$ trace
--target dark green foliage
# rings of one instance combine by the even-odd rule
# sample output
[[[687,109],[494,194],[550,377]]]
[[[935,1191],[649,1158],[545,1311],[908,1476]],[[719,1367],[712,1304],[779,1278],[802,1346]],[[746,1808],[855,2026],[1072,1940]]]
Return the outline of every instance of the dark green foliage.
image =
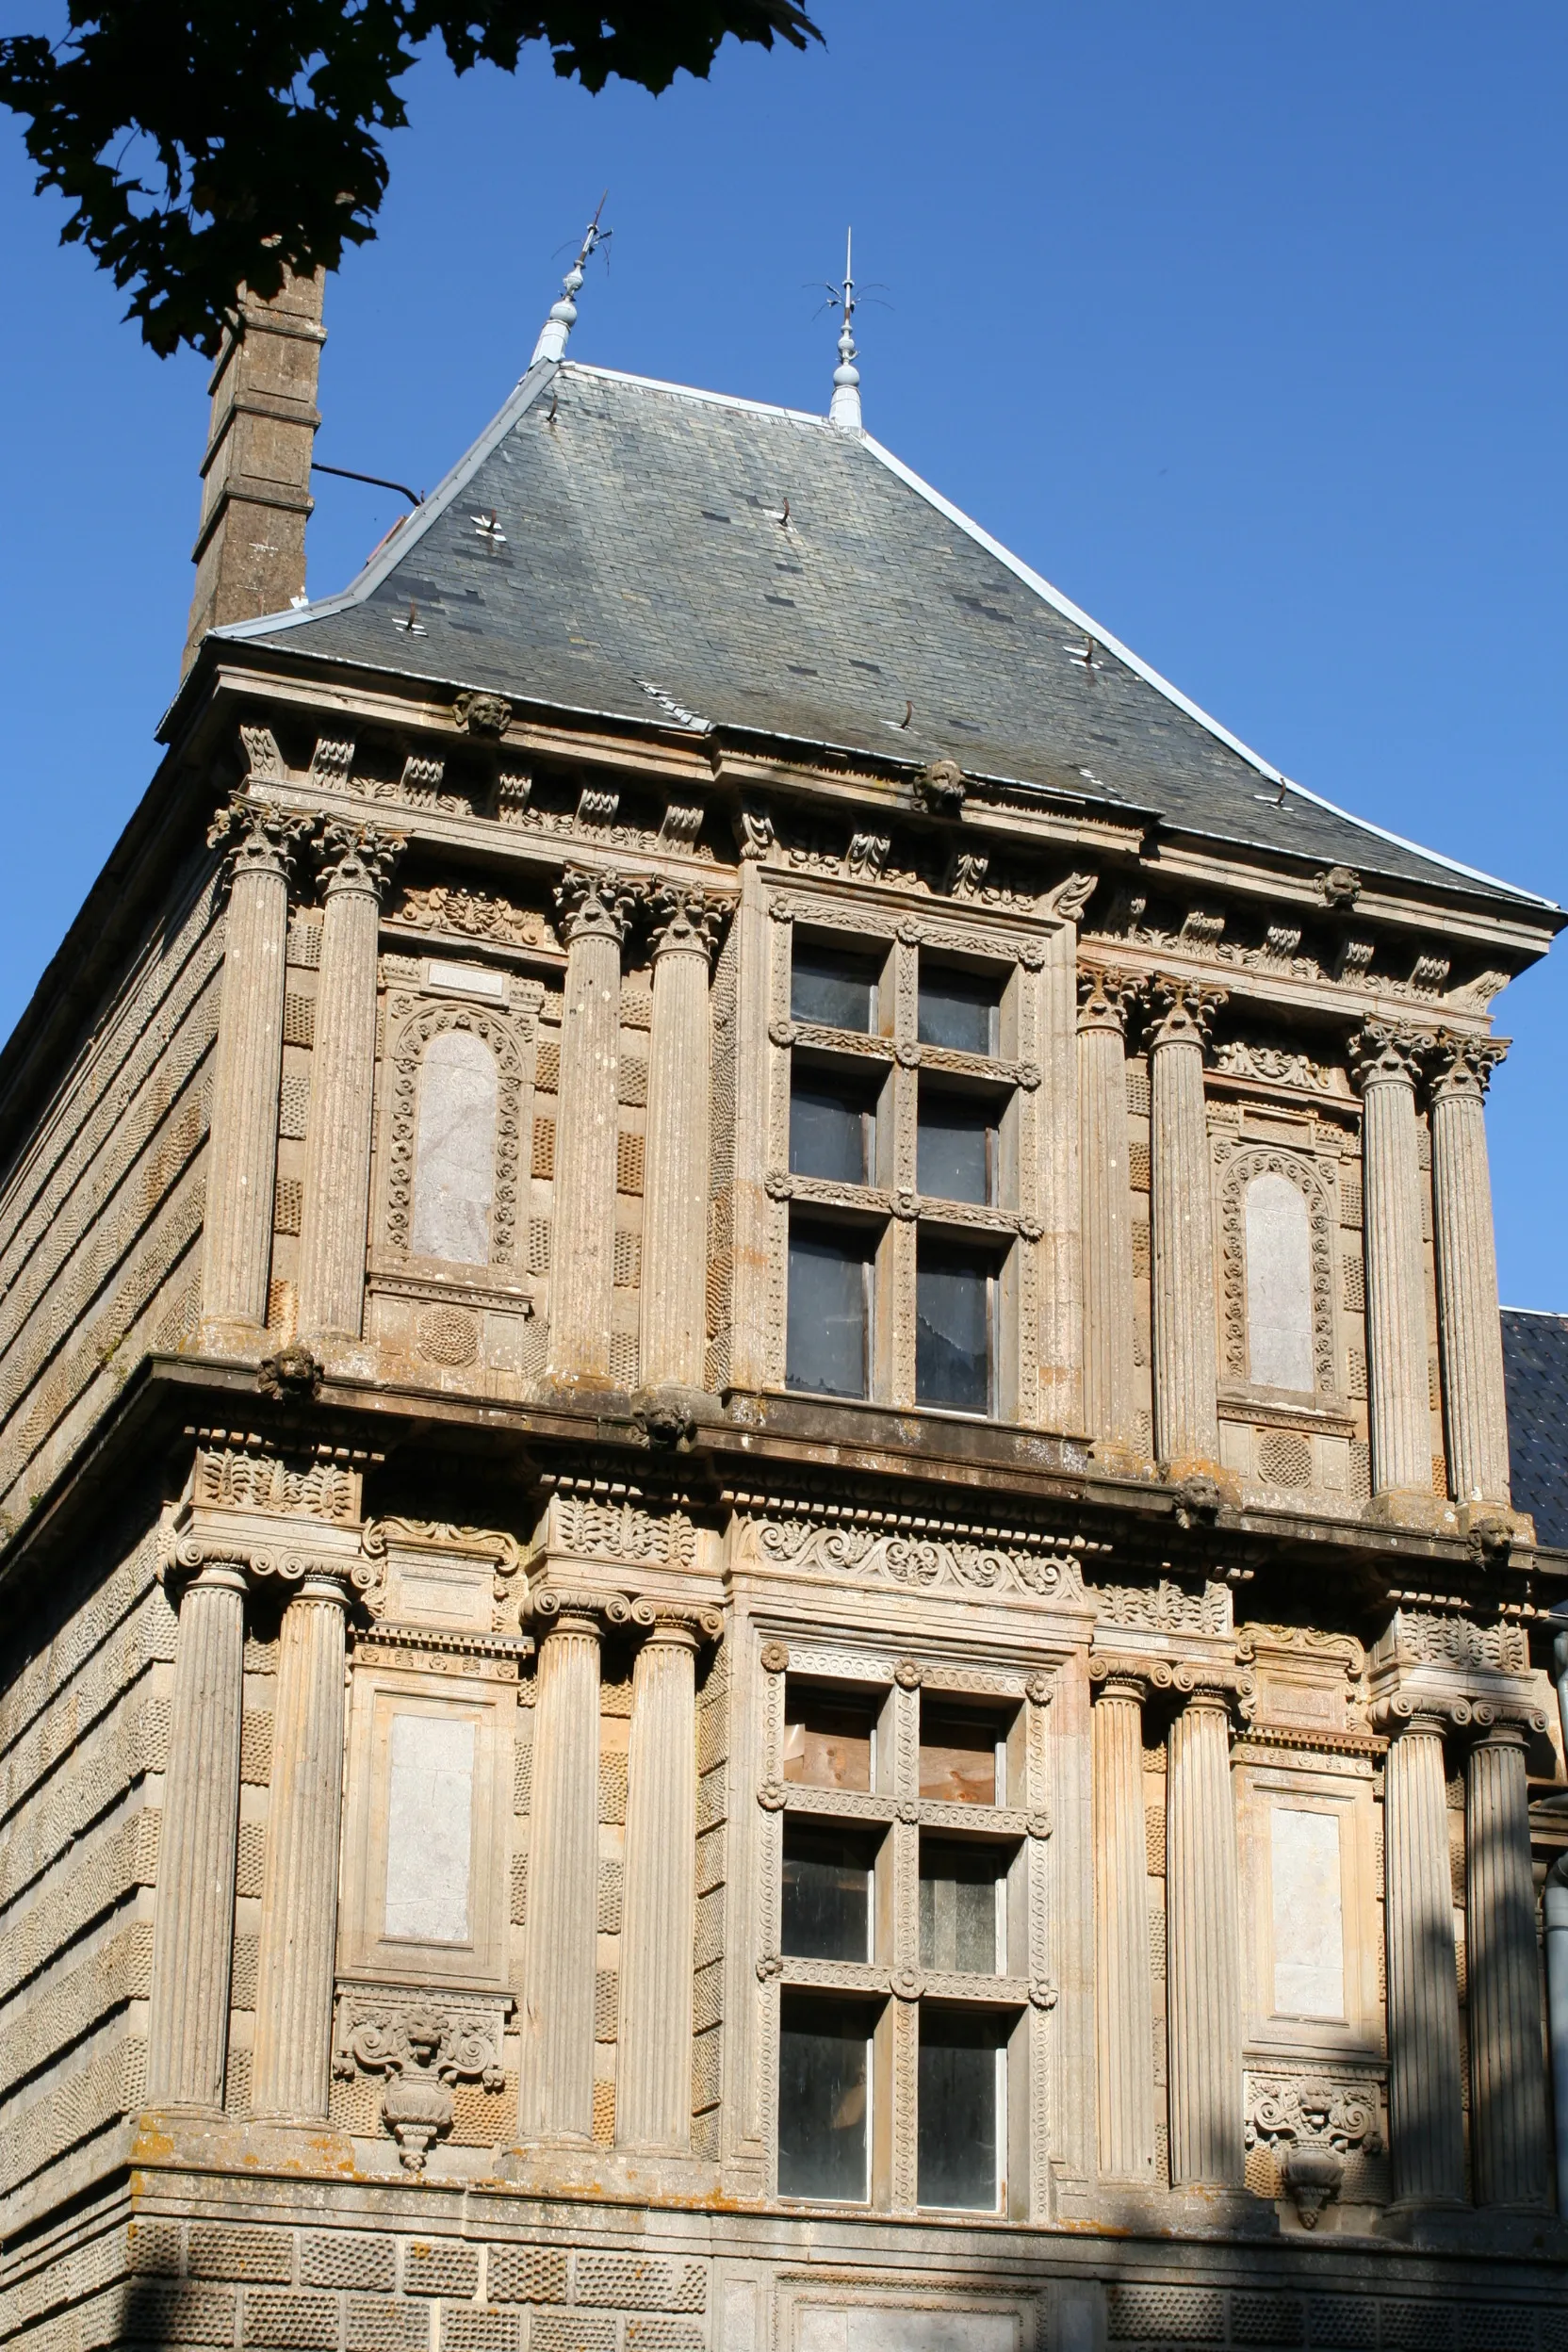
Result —
[[[71,32],[55,47],[36,34],[0,39],[0,102],[28,120],[24,141],[43,188],[56,188],[75,206],[62,237],[82,242],[131,298],[129,311],[152,350],[166,356],[184,344],[214,355],[242,284],[265,300],[277,292],[286,271],[336,267],[346,245],[370,241],[388,175],[379,134],[407,120],[396,84],[433,36],[460,74],[482,60],[514,71],[525,42],[548,42],[557,72],[597,92],[612,74],[660,92],[681,69],[704,77],[727,35],[770,47],[779,38],[801,49],[820,34],[794,0],[71,0]]]

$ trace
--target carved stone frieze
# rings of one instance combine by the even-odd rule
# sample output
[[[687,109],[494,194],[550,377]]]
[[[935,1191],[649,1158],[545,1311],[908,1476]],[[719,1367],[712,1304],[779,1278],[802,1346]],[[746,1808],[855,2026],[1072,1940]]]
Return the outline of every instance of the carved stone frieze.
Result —
[[[691,1518],[678,1507],[660,1511],[629,1500],[602,1501],[573,1495],[558,1495],[551,1499],[539,1549],[589,1560],[678,1568],[694,1567],[696,1558],[696,1532]]]
[[[454,2119],[453,2084],[475,2080],[493,2092],[505,2087],[501,2043],[513,2002],[509,1995],[492,1997],[366,1984],[338,1988],[333,2063],[334,2077],[351,2082],[358,2072],[386,2078],[380,2109],[384,2126],[397,2141],[400,2164],[410,2173],[422,2173],[431,2145],[450,2131]]]
[[[404,888],[389,920],[419,929],[443,932],[514,947],[541,947],[554,952],[559,944],[553,928],[542,911],[517,906],[500,895],[489,891],[441,885],[419,889]]]
[[[1085,1593],[1100,1624],[1163,1633],[1194,1633],[1223,1639],[1231,1636],[1233,1626],[1232,1595],[1228,1585],[1208,1581],[1200,1592],[1190,1592],[1164,1579],[1150,1587],[1089,1586]]]
[[[790,1572],[814,1571],[920,1591],[948,1586],[982,1592],[1021,1592],[1081,1606],[1083,1595],[1081,1569],[1071,1555],[1035,1553],[1003,1543],[965,1542],[857,1526],[843,1527],[765,1517],[746,1520],[743,1540],[750,1556],[761,1565]]]
[[[361,1474],[331,1460],[289,1460],[270,1454],[204,1446],[197,1451],[192,1476],[191,1499],[195,1505],[303,1515],[340,1524],[352,1524],[359,1516]]]
[[[1225,1040],[1215,1049],[1214,1066],[1222,1075],[1253,1080],[1263,1085],[1327,1095],[1348,1096],[1349,1089],[1340,1070],[1316,1063],[1304,1054],[1266,1048],[1236,1040]]]

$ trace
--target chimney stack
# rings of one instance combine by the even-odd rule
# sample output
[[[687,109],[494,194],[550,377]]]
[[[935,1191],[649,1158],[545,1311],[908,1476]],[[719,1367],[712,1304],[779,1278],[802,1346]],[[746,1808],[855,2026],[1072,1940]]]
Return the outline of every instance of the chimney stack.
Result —
[[[307,278],[288,277],[274,301],[264,303],[242,292],[238,331],[225,344],[212,374],[209,439],[204,458],[202,523],[192,555],[198,570],[182,671],[188,670],[207,629],[286,610],[305,586],[304,531],[313,504],[309,490],[320,349],[324,271]]]

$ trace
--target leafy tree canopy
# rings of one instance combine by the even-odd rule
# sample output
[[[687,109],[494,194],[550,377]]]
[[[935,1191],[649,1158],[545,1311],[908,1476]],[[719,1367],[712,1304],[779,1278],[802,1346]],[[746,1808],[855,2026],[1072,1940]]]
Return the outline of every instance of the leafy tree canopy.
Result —
[[[214,356],[243,286],[264,300],[277,294],[286,273],[337,267],[346,245],[371,241],[389,172],[380,135],[407,122],[396,84],[435,35],[459,74],[483,60],[512,72],[526,42],[547,42],[557,73],[598,92],[612,74],[661,92],[681,69],[704,77],[727,35],[771,48],[778,39],[802,49],[821,33],[793,0],[70,0],[70,32],[56,45],[32,33],[0,39],[0,102],[26,119],[25,148],[39,170],[38,189],[57,188],[74,205],[61,240],[82,242],[131,299],[127,314],[160,357],[186,344]]]

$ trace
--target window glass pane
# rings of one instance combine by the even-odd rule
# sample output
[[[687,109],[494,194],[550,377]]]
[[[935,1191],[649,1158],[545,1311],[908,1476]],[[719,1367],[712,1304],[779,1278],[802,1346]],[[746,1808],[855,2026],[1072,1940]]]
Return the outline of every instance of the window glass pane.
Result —
[[[837,1086],[818,1073],[796,1070],[791,1086],[790,1169],[794,1174],[857,1184],[868,1182],[869,1108],[862,1089]]]
[[[778,2183],[780,2195],[863,2202],[869,2194],[870,2012],[858,2004],[786,1998],[781,2006],[778,2096]]]
[[[999,2202],[998,2153],[1001,2140],[1001,2029],[994,2019],[970,2017],[926,2007],[922,2011],[918,2085],[918,2198],[921,2205],[995,2211]]]
[[[921,1707],[920,1795],[937,1801],[994,1805],[1006,1801],[997,1759],[1004,1729],[995,1715],[922,1697]]]
[[[865,1963],[871,1956],[873,1855],[864,1838],[792,1822],[786,1826],[782,1883],[782,1952],[793,1957]]]
[[[923,1839],[919,1893],[921,1962],[922,1967],[990,1975],[1004,1972],[1005,1860],[997,1849]]]
[[[919,1102],[918,1139],[918,1186],[922,1193],[935,1199],[988,1203],[993,1200],[996,1131],[990,1107],[983,1102],[921,1086]]]
[[[990,1411],[989,1296],[991,1280],[988,1264],[964,1254],[922,1250],[917,1270],[916,1385],[918,1402],[983,1413]]]
[[[1315,1385],[1310,1219],[1307,1203],[1300,1189],[1282,1173],[1270,1170],[1253,1178],[1245,1188],[1245,1214],[1250,1375],[1253,1382],[1310,1393]]]
[[[983,1055],[994,1054],[999,989],[994,979],[959,971],[927,967],[923,963],[919,991],[918,1034],[921,1042]]]
[[[838,1027],[868,1034],[874,1029],[877,968],[872,961],[801,943],[797,943],[792,954],[791,1014],[795,1021]]]
[[[873,1785],[874,1729],[871,1705],[854,1698],[841,1699],[790,1683],[787,1692],[783,1770],[786,1781],[869,1791]]]
[[[869,1243],[859,1235],[843,1235],[808,1228],[792,1230],[790,1243],[786,1382],[790,1388],[853,1397],[864,1396],[867,1385],[868,1288]]]

